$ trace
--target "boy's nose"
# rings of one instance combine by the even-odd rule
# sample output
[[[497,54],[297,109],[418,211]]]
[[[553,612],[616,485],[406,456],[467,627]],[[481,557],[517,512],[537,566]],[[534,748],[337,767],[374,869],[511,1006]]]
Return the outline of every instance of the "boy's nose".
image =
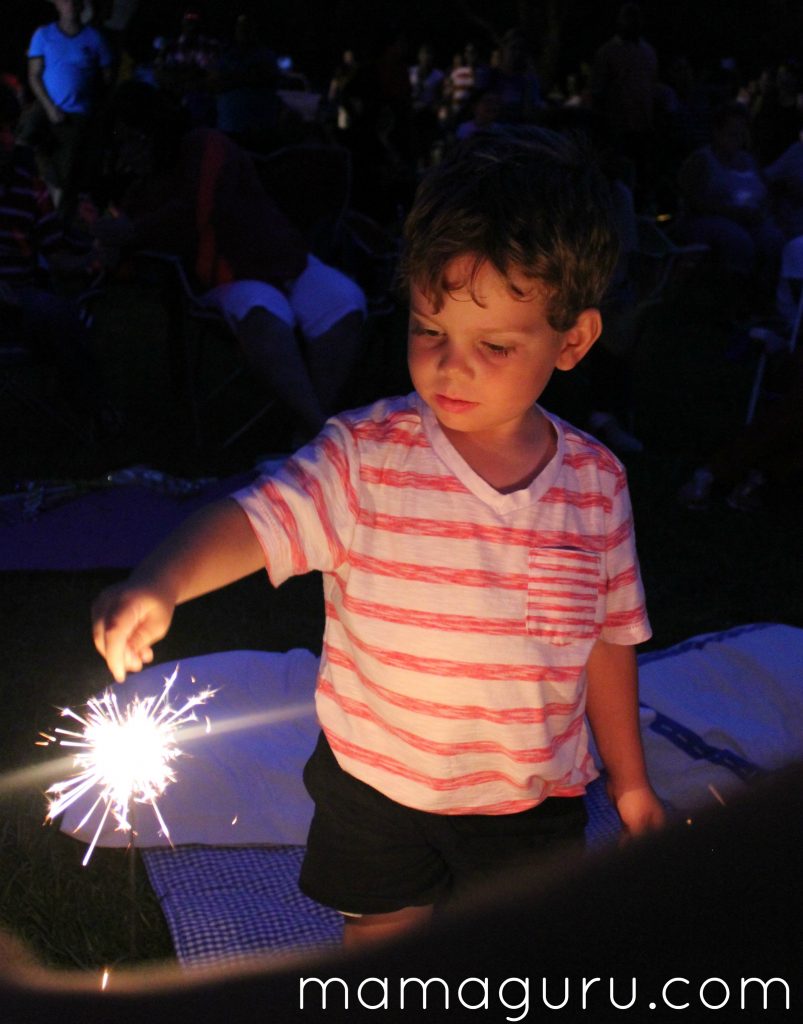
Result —
[[[442,372],[452,375],[469,372],[469,365],[465,353],[462,352],[459,347],[453,344],[448,344],[442,349],[439,362],[439,368]]]

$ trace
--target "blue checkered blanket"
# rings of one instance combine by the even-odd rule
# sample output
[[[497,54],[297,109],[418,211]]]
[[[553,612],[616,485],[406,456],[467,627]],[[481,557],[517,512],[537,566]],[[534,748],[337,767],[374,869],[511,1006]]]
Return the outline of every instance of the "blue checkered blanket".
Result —
[[[297,845],[272,846],[224,847],[194,846],[143,851],[143,859],[152,885],[162,907],[180,964],[190,967],[241,961],[251,956],[269,954],[279,957],[339,944],[342,920],[339,914],[304,897],[297,884],[304,848]],[[602,779],[590,785],[586,798],[589,820],[586,837],[590,846],[615,839],[620,829],[618,817],[606,796]]]

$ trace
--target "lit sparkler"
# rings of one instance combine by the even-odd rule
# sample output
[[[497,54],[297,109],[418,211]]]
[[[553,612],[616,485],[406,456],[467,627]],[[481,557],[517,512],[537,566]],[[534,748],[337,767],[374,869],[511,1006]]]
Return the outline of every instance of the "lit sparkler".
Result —
[[[51,785],[46,792],[51,795],[47,816],[50,820],[97,787],[99,792],[91,807],[74,831],[78,831],[100,810],[101,817],[82,864],[87,864],[110,815],[117,820],[117,831],[133,831],[130,818],[134,804],[150,804],[165,837],[170,841],[170,833],[156,802],[175,777],[174,762],[183,752],[178,745],[179,732],[188,724],[199,722],[194,709],[212,697],[216,691],[209,689],[200,690],[175,709],[169,702],[169,694],[178,672],[178,666],[166,682],[160,694],[141,698],[137,696],[121,709],[112,689],[88,701],[83,716],[68,708],[61,710],[62,718],[72,719],[82,727],[80,731],[61,727],[43,735],[42,745],[53,743],[79,750],[72,761],[77,772],[68,779]]]

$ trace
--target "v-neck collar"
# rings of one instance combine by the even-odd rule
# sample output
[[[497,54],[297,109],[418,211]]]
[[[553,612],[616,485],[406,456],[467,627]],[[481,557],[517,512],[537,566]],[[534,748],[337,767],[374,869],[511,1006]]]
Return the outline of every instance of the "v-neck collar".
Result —
[[[61,35],[66,39],[72,40],[77,38],[82,33],[86,27],[83,23],[80,24],[77,32],[72,35],[64,31],[57,19],[54,24]]]
[[[504,515],[537,503],[552,485],[559,472],[564,458],[565,448],[564,433],[560,421],[549,413],[537,406],[555,431],[556,450],[552,458],[527,487],[502,494],[476,473],[451,443],[443,431],[434,414],[415,391],[411,396],[412,404],[420,414],[425,432],[434,452],[454,475],[472,494],[499,514]]]

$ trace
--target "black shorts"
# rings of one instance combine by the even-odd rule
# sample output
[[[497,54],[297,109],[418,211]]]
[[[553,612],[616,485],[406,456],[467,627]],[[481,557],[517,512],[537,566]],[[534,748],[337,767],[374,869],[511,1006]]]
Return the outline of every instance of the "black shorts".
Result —
[[[352,915],[387,913],[407,907],[434,904],[464,894],[470,887],[493,878],[501,871],[535,865],[562,849],[582,850],[587,817],[583,797],[551,798],[526,811],[507,815],[446,815],[415,810],[399,804],[342,770],[322,733],[304,772],[304,782],[316,805],[300,877],[300,889],[315,901]]]

